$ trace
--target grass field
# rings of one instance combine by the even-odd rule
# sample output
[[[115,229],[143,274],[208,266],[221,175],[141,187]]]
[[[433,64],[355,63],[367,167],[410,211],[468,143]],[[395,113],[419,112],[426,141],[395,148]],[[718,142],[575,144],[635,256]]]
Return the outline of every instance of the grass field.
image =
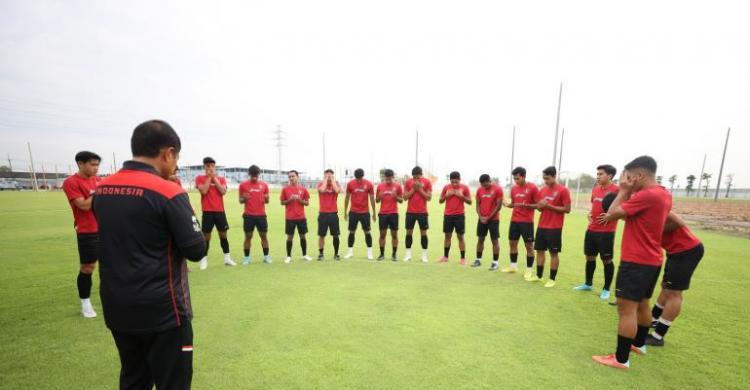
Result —
[[[557,288],[549,289],[523,281],[522,274],[510,275],[458,266],[455,242],[450,264],[365,261],[364,237],[358,232],[354,261],[333,263],[329,238],[325,263],[295,260],[291,265],[284,264],[283,211],[274,193],[269,209],[273,263],[224,268],[217,240],[212,243],[209,269],[190,273],[195,331],[194,384],[195,389],[304,388],[699,388],[748,388],[747,348],[750,342],[750,296],[745,279],[750,273],[750,239],[698,231],[707,253],[693,280],[693,288],[687,293],[684,311],[669,334],[666,348],[650,349],[647,357],[632,357],[629,373],[595,365],[589,356],[615,350],[616,309],[600,301],[595,293],[575,293],[570,288],[581,281],[585,264],[581,256],[586,217],[580,212],[567,216]],[[116,349],[103,321],[97,292],[91,297],[100,316],[92,321],[81,318],[75,285],[78,263],[71,213],[62,193],[0,193],[0,298],[0,389],[116,389],[119,365]],[[231,227],[230,243],[235,260],[240,260],[242,239],[241,211],[234,192],[228,193],[226,204]],[[442,208],[434,199],[431,205],[430,255],[433,262],[441,253]],[[467,219],[468,258],[473,258],[476,217],[472,210]],[[507,264],[507,230],[508,212],[503,211],[501,265]],[[315,195],[307,212],[312,232],[316,230],[317,200]],[[307,238],[313,255],[317,254],[315,237]],[[601,286],[602,265],[597,268],[595,284]],[[260,259],[260,246],[254,242],[254,259]]]

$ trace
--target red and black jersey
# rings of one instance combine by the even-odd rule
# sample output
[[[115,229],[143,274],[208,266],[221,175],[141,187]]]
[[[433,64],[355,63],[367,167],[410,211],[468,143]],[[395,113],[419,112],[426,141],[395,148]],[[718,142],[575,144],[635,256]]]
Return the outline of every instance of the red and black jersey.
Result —
[[[200,259],[195,254],[205,250],[205,242],[198,222],[195,217],[186,192],[175,183],[161,178],[151,165],[128,160],[117,173],[103,180],[97,188],[94,196],[93,207],[99,226],[100,293],[106,325],[112,330],[134,333],[158,332],[176,327],[192,317],[185,255],[195,260]]]

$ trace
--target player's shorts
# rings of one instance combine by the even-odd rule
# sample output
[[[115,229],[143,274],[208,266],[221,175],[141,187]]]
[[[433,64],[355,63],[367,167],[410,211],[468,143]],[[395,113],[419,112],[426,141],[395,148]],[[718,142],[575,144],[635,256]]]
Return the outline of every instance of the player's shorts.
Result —
[[[704,254],[704,248],[702,243],[695,247],[695,248],[675,254],[667,255],[665,270],[662,285],[665,289],[681,291],[689,289],[691,278],[693,274]]]
[[[318,216],[318,237],[325,237],[329,231],[332,236],[336,236],[340,235],[339,217],[337,213],[333,212],[329,213],[320,213]]]
[[[599,256],[604,260],[611,260],[613,257],[613,252],[615,237],[615,232],[594,232],[587,230],[585,234],[584,247],[584,252],[585,256],[595,257]]]
[[[539,251],[548,251],[551,253],[560,253],[562,249],[562,229],[552,229],[538,228],[536,234],[534,246],[534,250]]]
[[[210,233],[215,226],[217,230],[221,232],[229,229],[227,218],[225,212],[202,212],[202,219],[201,223],[202,227],[202,231],[205,233]]]
[[[268,225],[266,216],[255,216],[243,215],[243,228],[246,233],[251,233],[257,228],[258,232],[264,233],[268,231]]]
[[[443,232],[446,234],[452,234],[455,230],[456,234],[463,235],[465,232],[465,215],[444,215],[443,226]]]
[[[285,222],[285,234],[289,235],[293,235],[296,229],[300,235],[307,234],[308,230],[307,221],[306,219],[296,220],[288,220],[288,218]]]
[[[379,229],[382,231],[389,229],[392,231],[398,231],[399,227],[399,214],[382,214],[378,216],[379,225]]]
[[[98,233],[78,233],[77,236],[77,240],[80,263],[83,264],[90,264],[96,262],[98,257],[97,253],[98,249],[97,249],[99,240]]]
[[[615,294],[617,298],[625,299],[637,302],[652,297],[658,278],[661,267],[634,263],[626,261],[621,261],[617,272]]]
[[[509,234],[508,236],[510,241],[518,241],[522,236],[524,243],[534,243],[534,226],[533,222],[511,222],[509,226]]]
[[[498,239],[499,235],[499,220],[492,220],[485,224],[483,224],[480,222],[477,223],[477,236],[481,238],[487,237],[488,232],[492,240]]]
[[[355,231],[358,224],[361,224],[362,229],[367,232],[371,230],[371,224],[370,217],[371,219],[370,213],[358,213],[350,212],[348,218],[348,231]]]
[[[405,228],[412,231],[418,222],[420,230],[425,230],[429,229],[428,218],[428,214],[408,213],[407,212],[405,220]]]

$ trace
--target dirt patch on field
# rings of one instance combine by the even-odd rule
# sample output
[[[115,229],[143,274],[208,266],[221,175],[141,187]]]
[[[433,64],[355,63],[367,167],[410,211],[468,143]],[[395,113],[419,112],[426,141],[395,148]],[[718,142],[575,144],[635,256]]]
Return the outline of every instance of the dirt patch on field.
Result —
[[[738,200],[720,200],[716,203],[711,200],[697,199],[674,199],[672,209],[688,221],[693,223],[704,229],[714,230],[750,237],[750,201]]]

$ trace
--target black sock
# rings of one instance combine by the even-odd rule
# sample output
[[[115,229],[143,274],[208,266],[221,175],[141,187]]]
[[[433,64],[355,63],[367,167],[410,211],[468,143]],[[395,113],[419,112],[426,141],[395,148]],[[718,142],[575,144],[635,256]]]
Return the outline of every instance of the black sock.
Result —
[[[464,259],[465,257],[465,250],[461,250],[460,253],[461,257],[459,258]]]
[[[323,248],[319,248],[319,255],[320,255],[322,256],[324,252],[324,249]]]
[[[367,248],[372,248],[373,243],[372,242],[372,237],[370,233],[368,231],[365,235],[365,239]]]
[[[538,278],[542,278],[543,276],[544,268],[543,264],[542,266],[537,265],[537,276]]]
[[[588,261],[587,259],[585,267],[585,284],[589,286],[593,285],[593,278],[596,267],[596,261]]]
[[[354,233],[349,233],[348,238],[348,248],[352,248],[354,244],[355,240],[355,236]]]
[[[339,251],[340,241],[340,239],[338,235],[337,236],[333,236],[333,240],[334,252],[335,255],[338,255]]]
[[[450,246],[448,247],[444,247],[444,257],[448,257],[449,256]]]
[[[532,256],[527,256],[527,268],[529,268],[533,267],[534,261],[534,257]]]
[[[422,249],[427,249],[428,245],[428,240],[427,236],[421,236],[421,245]]]
[[[614,277],[615,270],[614,263],[610,261],[611,262],[605,263],[604,264],[604,289],[608,291],[609,291]]]
[[[664,324],[660,320],[657,324],[655,331],[658,334],[663,338],[666,334],[670,328],[671,325]]]
[[[304,257],[307,253],[307,243],[306,239],[302,238],[301,237],[300,242],[302,253],[302,254]]]
[[[209,252],[209,247],[210,241],[208,240],[206,240],[206,244],[205,257],[207,257]]]
[[[92,285],[92,275],[81,272],[79,272],[77,279],[77,285],[80,299],[86,299],[90,298],[90,296]]]
[[[286,246],[287,256],[290,257],[291,257],[292,243],[292,241],[288,241],[290,240],[286,241]]]
[[[552,269],[551,267],[550,272],[550,279],[554,281],[556,279],[557,271],[559,270],[555,269]]]
[[[220,238],[220,245],[224,254],[226,254],[230,253],[228,239],[224,238]]]
[[[619,363],[627,363],[629,360],[630,348],[634,340],[618,334],[617,339],[617,343],[616,358]]]
[[[392,249],[392,256],[395,257],[397,252],[397,246],[393,246]]]
[[[510,260],[511,264],[513,264],[517,263],[518,255],[518,253],[511,253],[510,256]]]
[[[655,304],[652,309],[652,317],[654,320],[658,320],[660,318],[663,311],[663,307],[660,307]]]
[[[477,251],[476,254],[477,258],[476,256],[476,259],[481,259],[483,254],[483,251]]]
[[[405,241],[405,245],[406,249],[411,249],[413,241],[413,237],[411,236],[406,236]]]
[[[634,346],[639,347],[639,348],[644,346],[646,337],[648,335],[650,328],[650,326],[640,326],[639,324],[637,331],[636,337],[633,343]]]
[[[264,247],[263,250],[263,252],[264,256],[268,256],[269,252],[269,248],[268,247]]]
[[[383,246],[381,246],[379,247],[380,251],[380,256],[384,256],[385,251],[385,247]]]
[[[250,254],[250,250],[248,247],[247,249],[243,248],[243,252],[245,257],[248,257]]]
[[[496,262],[499,260],[499,253],[493,253],[493,261]]]

